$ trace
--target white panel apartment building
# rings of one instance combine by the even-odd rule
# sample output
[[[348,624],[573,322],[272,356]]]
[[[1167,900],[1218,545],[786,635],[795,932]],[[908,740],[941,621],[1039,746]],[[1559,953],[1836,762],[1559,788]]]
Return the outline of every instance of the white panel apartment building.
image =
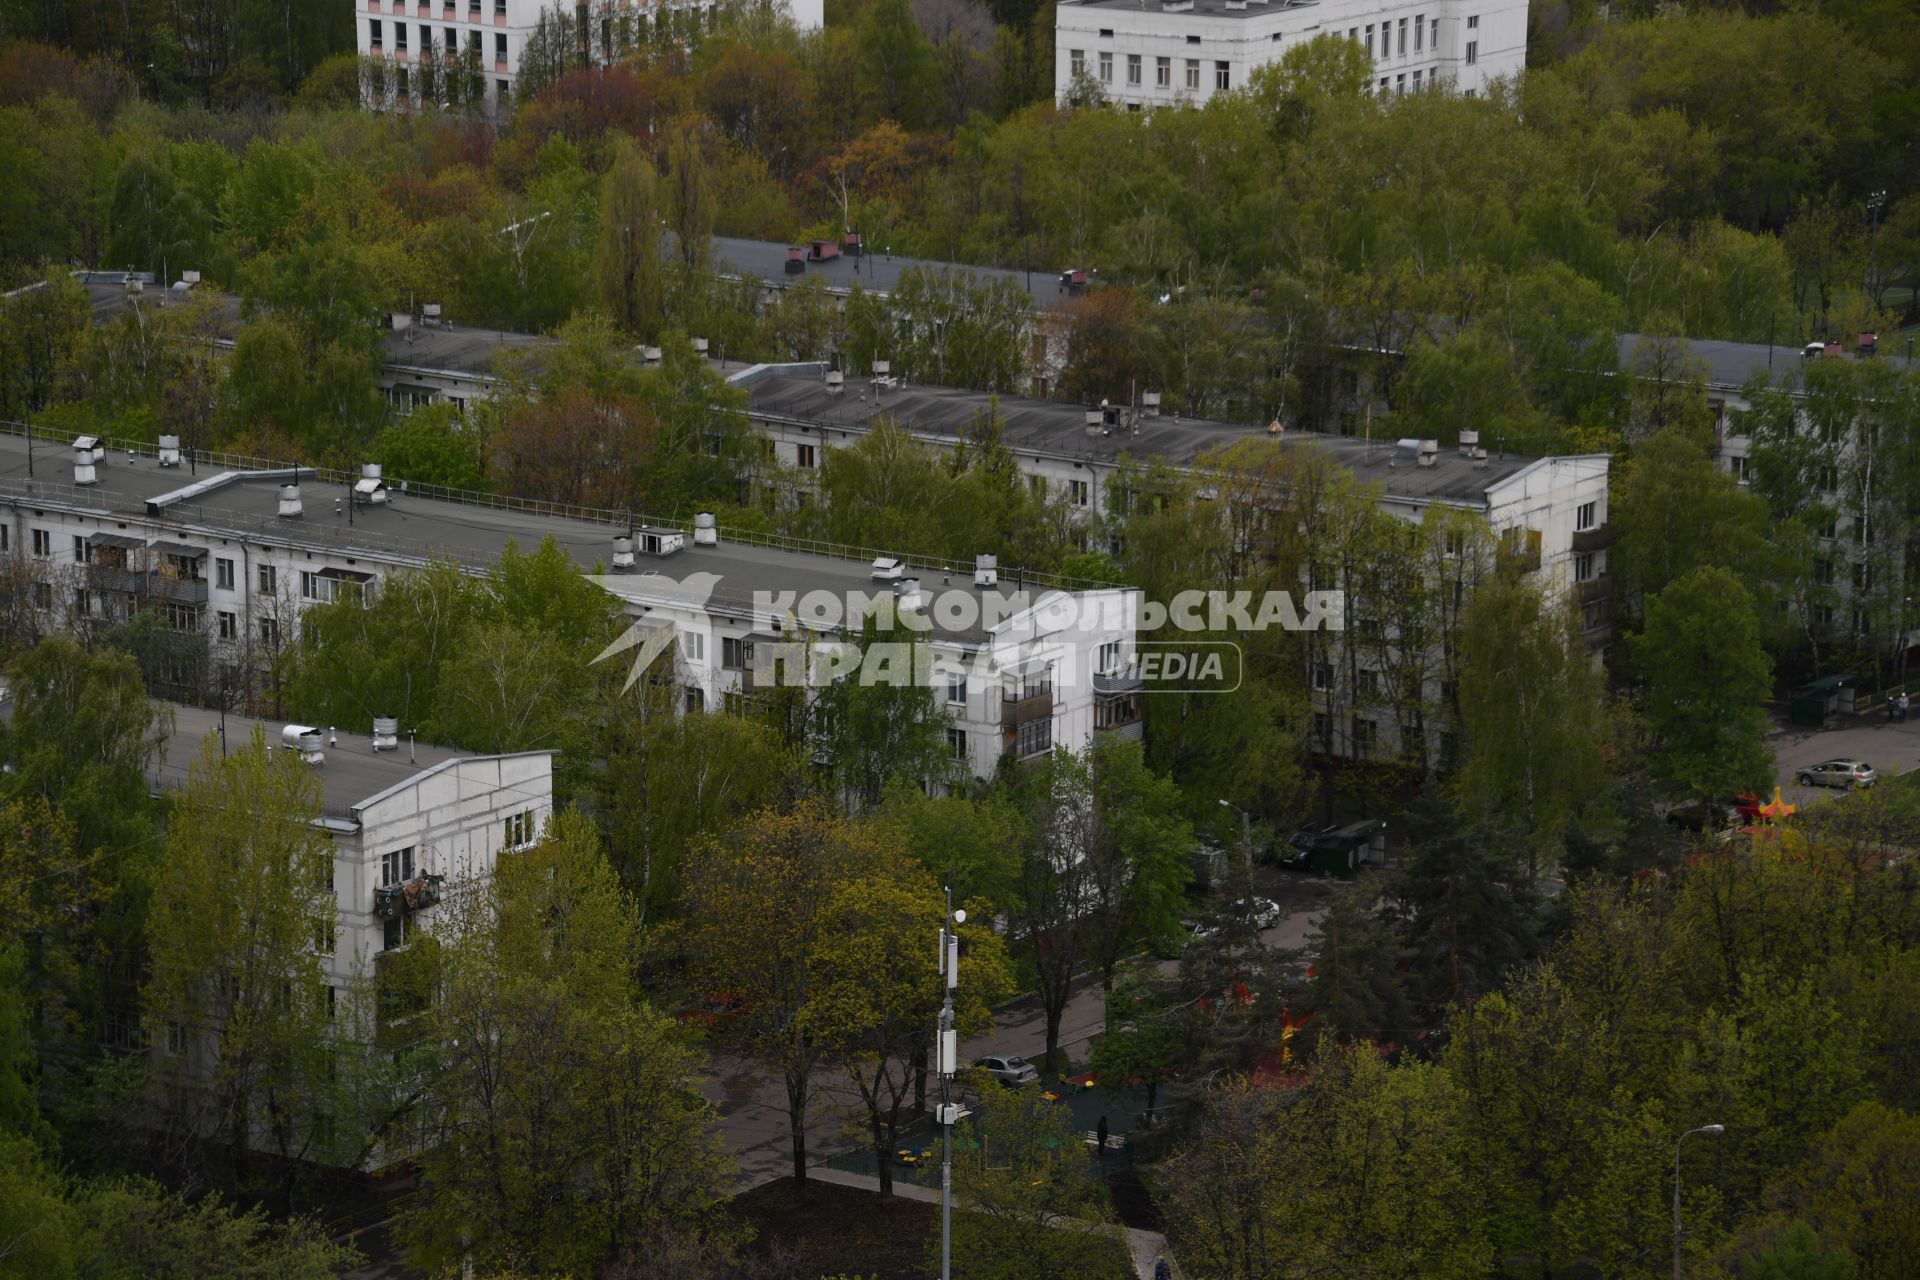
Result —
[[[1214,92],[1244,88],[1255,69],[1278,58],[1292,46],[1326,33],[1344,36],[1370,52],[1381,94],[1412,92],[1441,83],[1467,93],[1481,93],[1492,80],[1521,72],[1525,63],[1527,20],[1526,0],[1293,0],[1063,0],[1056,12],[1056,101],[1067,102],[1077,75],[1085,74],[1109,101],[1133,109],[1205,102]]]
[[[925,650],[938,660],[938,690],[955,719],[952,753],[979,777],[991,777],[1003,755],[1030,758],[1059,745],[1080,751],[1100,729],[1129,730],[1138,718],[1130,699],[1095,692],[1093,676],[1128,665],[1141,602],[1133,590],[1049,593],[1036,583],[980,585],[968,573],[948,583],[907,563],[879,577],[871,561],[721,539],[704,530],[631,530],[624,516],[560,518],[504,501],[467,502],[412,493],[373,474],[323,476],[308,467],[267,470],[202,466],[197,477],[164,449],[45,441],[0,433],[0,604],[16,627],[95,628],[150,610],[183,636],[204,638],[216,680],[240,682],[297,637],[301,612],[315,604],[377,591],[387,573],[446,557],[478,573],[496,562],[509,541],[528,551],[549,537],[586,572],[598,567],[636,625],[665,632],[689,703],[719,708],[755,691],[758,647],[805,641],[833,645],[862,611],[861,597],[909,598],[924,583]],[[796,597],[811,592],[840,603],[839,617],[818,623]],[[947,593],[973,600],[974,610],[943,613],[939,601]]]
[[[354,0],[358,53],[390,62],[390,95],[373,106],[404,105],[410,91],[418,88],[418,69],[424,56],[463,57],[484,76],[486,109],[495,112],[512,105],[522,57],[542,13],[565,12],[584,18],[590,58],[609,63],[649,38],[649,31],[678,31],[702,24],[722,0],[558,0]],[[823,0],[789,0],[788,8],[801,30],[818,29],[823,23]]]

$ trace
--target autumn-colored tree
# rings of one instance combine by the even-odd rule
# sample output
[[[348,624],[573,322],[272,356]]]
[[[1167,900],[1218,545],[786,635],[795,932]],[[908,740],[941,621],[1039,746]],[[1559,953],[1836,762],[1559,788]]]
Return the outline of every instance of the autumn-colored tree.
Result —
[[[1055,325],[1066,337],[1066,359],[1058,380],[1061,397],[1090,404],[1106,400],[1118,405],[1132,405],[1139,392],[1147,389],[1148,362],[1145,302],[1131,289],[1113,286],[1098,288],[1067,301],[1058,308]]]

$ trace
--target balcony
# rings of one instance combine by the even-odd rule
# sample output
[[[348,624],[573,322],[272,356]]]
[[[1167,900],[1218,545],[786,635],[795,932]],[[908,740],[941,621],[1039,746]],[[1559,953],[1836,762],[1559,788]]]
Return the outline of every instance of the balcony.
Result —
[[[1617,528],[1609,521],[1593,528],[1576,531],[1572,536],[1572,550],[1577,553],[1589,552],[1603,550],[1613,544],[1618,538]]]
[[[1576,601],[1582,605],[1589,604],[1609,598],[1611,593],[1610,576],[1604,574],[1574,584],[1574,596]]]
[[[1004,731],[1015,731],[1022,725],[1035,720],[1052,718],[1054,708],[1053,691],[1050,685],[1042,689],[1019,697],[1013,696],[1011,692],[1003,692],[1001,725]]]
[[[403,884],[375,888],[374,915],[381,920],[392,919],[437,905],[441,901],[444,875],[421,873]]]

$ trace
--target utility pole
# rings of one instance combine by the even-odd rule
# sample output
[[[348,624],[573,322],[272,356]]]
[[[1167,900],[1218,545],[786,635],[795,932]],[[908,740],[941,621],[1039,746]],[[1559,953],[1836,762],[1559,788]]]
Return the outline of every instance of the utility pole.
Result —
[[[1709,1124],[1684,1132],[1676,1142],[1675,1155],[1672,1211],[1673,1215],[1673,1280],[1681,1280],[1681,1244],[1683,1233],[1681,1214],[1681,1151],[1686,1138],[1695,1134],[1717,1136],[1724,1133],[1724,1126],[1720,1124]]]
[[[959,940],[952,927],[965,922],[965,910],[953,910],[950,886],[944,890],[946,909],[940,934],[939,970],[944,982],[943,1002],[939,1019],[937,1053],[937,1064],[941,1082],[941,1099],[938,1116],[943,1136],[941,1195],[941,1280],[951,1280],[951,1234],[953,1125],[959,1117],[960,1108],[953,1102],[952,1087],[957,1068],[957,1047],[953,995],[957,982]]]
[[[1879,302],[1874,291],[1878,282],[1877,273],[1877,237],[1879,217],[1888,197],[1883,189],[1870,194],[1867,202],[1871,219],[1870,247],[1866,286],[1868,298],[1877,306]]]

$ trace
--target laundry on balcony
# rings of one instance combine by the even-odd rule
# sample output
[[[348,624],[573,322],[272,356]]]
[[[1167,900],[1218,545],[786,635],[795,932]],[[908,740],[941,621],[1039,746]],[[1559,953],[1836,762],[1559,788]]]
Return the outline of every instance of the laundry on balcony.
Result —
[[[382,919],[389,919],[436,905],[440,902],[444,876],[422,872],[400,884],[380,887],[375,889],[375,915]]]

